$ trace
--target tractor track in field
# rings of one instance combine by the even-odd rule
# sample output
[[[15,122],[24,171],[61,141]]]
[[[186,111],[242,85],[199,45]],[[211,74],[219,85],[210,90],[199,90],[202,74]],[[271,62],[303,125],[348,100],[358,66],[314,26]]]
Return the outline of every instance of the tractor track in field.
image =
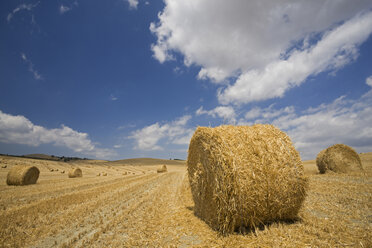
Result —
[[[122,201],[122,197],[126,195],[130,198],[131,194],[142,187],[146,189],[150,186],[152,181],[156,181],[163,176],[155,174],[151,174],[142,176],[129,178],[124,178],[120,180],[113,180],[109,183],[103,185],[97,184],[96,187],[89,187],[88,189],[84,186],[66,194],[57,195],[50,198],[31,203],[18,206],[5,212],[0,215],[0,237],[2,237],[1,246],[20,247],[42,240],[44,236],[52,237],[68,227],[84,225],[83,220],[89,218],[90,214],[101,208],[114,209],[110,204],[113,200]],[[135,194],[131,197],[135,199]]]
[[[15,208],[23,207],[28,204],[32,205],[39,201],[44,200],[50,199],[57,198],[62,195],[64,195],[78,191],[91,189],[121,181],[124,178],[120,178],[114,178],[116,179],[108,178],[99,182],[94,178],[91,178],[82,182],[77,181],[80,179],[71,179],[73,182],[66,183],[66,179],[61,179],[57,181],[52,184],[44,184],[40,187],[37,185],[30,185],[26,190],[18,191],[18,186],[9,187],[8,189],[1,192],[0,207],[0,215],[4,209],[9,211]],[[142,176],[129,176],[128,179],[137,178]]]

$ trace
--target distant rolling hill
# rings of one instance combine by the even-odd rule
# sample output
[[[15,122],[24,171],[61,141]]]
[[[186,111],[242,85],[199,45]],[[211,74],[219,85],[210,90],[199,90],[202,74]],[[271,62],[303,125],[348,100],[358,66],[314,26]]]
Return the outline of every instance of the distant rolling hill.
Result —
[[[185,165],[186,162],[183,160],[168,160],[164,159],[146,158],[135,158],[131,159],[126,159],[114,161],[110,162],[113,163],[121,164],[136,165],[157,165],[161,164],[172,165]]]
[[[86,158],[72,157],[68,157],[62,156],[62,157],[50,155],[42,154],[27,154],[29,155],[24,155],[21,157],[36,159],[50,160],[55,161],[62,161],[66,162],[70,161],[87,160]]]
[[[59,157],[52,156],[44,154],[26,154],[28,155],[23,155],[23,157],[28,158],[40,159],[53,160],[58,161],[59,159]]]

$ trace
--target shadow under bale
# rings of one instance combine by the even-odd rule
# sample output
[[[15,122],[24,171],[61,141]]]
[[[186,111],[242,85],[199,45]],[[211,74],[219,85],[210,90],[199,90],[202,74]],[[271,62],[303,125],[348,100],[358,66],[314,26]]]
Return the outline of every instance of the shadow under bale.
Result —
[[[19,166],[15,166],[11,168],[7,175],[7,181],[6,181],[8,185],[25,185],[36,184],[37,181],[39,177],[40,172],[38,168],[34,166],[30,166],[20,165]]]
[[[298,218],[287,219],[264,223],[254,227],[240,226],[235,228],[234,232],[238,234],[242,234],[244,235],[254,233],[252,234],[256,234],[257,232],[258,231],[262,231],[269,227],[273,225],[290,225],[303,222],[302,221],[302,219],[297,217]]]

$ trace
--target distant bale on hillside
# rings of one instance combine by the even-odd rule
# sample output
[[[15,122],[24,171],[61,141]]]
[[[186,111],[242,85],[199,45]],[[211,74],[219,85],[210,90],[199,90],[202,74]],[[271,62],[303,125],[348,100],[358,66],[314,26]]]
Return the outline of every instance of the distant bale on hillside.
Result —
[[[68,174],[68,177],[71,178],[82,177],[82,170],[79,168],[74,168],[70,170]]]
[[[19,165],[11,168],[7,175],[7,181],[6,181],[8,185],[24,185],[35,184],[37,181],[39,177],[40,172],[38,168],[34,166]]]
[[[162,165],[161,167],[157,169],[157,173],[162,173],[167,172],[167,166],[166,165]]]
[[[329,170],[339,173],[346,173],[352,171],[359,171],[363,170],[362,162],[357,152],[352,148],[346,145],[342,144],[336,144],[331,146],[326,149],[321,151],[318,155],[316,161],[319,171],[322,174]]]
[[[308,181],[304,174],[304,170],[299,153],[295,149],[289,137],[283,132],[271,125],[258,125],[251,126],[231,126],[227,125],[214,128],[198,127],[190,142],[187,163],[188,175],[193,198],[195,203],[194,210],[196,214],[213,228],[224,234],[233,232],[239,228],[246,227],[254,227],[269,222],[296,218],[305,198]]]

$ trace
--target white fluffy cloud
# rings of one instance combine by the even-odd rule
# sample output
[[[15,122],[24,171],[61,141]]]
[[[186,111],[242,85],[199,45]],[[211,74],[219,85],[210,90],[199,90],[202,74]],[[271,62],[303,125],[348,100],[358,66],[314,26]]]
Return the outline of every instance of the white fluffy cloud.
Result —
[[[370,86],[371,88],[372,86],[372,76],[369,76],[366,80],[366,84]]]
[[[63,4],[61,5],[59,10],[61,14],[65,14],[63,13],[67,12],[71,10],[71,8],[67,6],[64,6]]]
[[[208,111],[203,109],[203,106],[201,106],[196,112],[196,114],[197,116],[205,114],[211,116],[215,118],[218,117],[223,119],[224,120],[229,122],[230,123],[235,123],[236,119],[236,114],[234,108],[230,106],[219,106],[213,109]]]
[[[135,9],[137,9],[138,3],[139,3],[138,0],[127,0],[129,4],[129,7]]]
[[[242,73],[233,85],[228,88],[218,95],[220,102],[225,103],[245,103],[277,97],[282,97],[289,88],[300,85],[311,75],[315,75],[321,72],[329,70],[337,70],[355,59],[358,55],[358,46],[367,39],[372,31],[372,12],[363,15],[359,15],[335,29],[324,34],[320,41],[315,45],[303,50],[293,50],[286,60],[280,60],[270,63],[262,70],[252,70]]]
[[[279,109],[275,109],[274,106],[275,105],[271,105],[267,108],[263,109],[256,107],[252,109],[245,114],[245,118],[246,120],[250,120],[254,119],[259,122],[265,122],[266,120],[270,120],[284,114],[291,114],[295,112],[295,110],[293,106],[291,106]],[[261,118],[259,119],[256,118]]]
[[[161,150],[164,148],[158,143],[162,140],[166,140],[167,143],[182,145],[188,144],[191,138],[192,134],[194,130],[186,127],[186,125],[191,118],[191,115],[186,115],[176,120],[162,125],[157,122],[157,123],[145,127],[132,132],[132,135],[128,138],[134,139],[136,144],[134,148],[140,150]]]
[[[340,68],[357,57],[357,46],[364,41],[372,31],[371,13],[367,11],[372,5],[370,0],[350,0],[328,1],[318,0],[308,1],[276,0],[254,1],[236,0],[238,1],[208,0],[200,1],[166,0],[164,10],[160,13],[158,22],[150,24],[150,29],[157,37],[157,41],[152,47],[154,57],[162,63],[167,60],[173,60],[175,52],[183,54],[185,65],[195,64],[202,67],[197,78],[204,79],[210,78],[213,82],[221,82],[230,77],[237,77],[236,82],[226,89],[219,92],[219,99],[221,103],[243,103],[281,96],[290,88],[300,84],[309,76],[327,70]],[[318,38],[321,34],[320,40],[314,45]]]
[[[53,129],[48,129],[34,124],[24,116],[15,116],[1,112],[0,110],[0,142],[6,143],[21,144],[32,146],[38,146],[42,144],[52,144],[58,146],[67,147],[75,152],[85,154],[99,158],[105,158],[114,155],[112,151],[108,149],[97,148],[89,138],[87,133],[82,133],[74,130],[67,126],[63,125],[59,128]]]
[[[372,90],[370,90],[359,99],[349,99],[345,96],[340,97],[328,104],[322,104],[315,108],[310,108],[299,114],[295,113],[293,106],[280,109],[276,109],[272,106],[263,109],[259,108],[255,108],[247,113],[244,119],[240,120],[240,124],[267,123],[271,123],[288,133],[297,148],[301,153],[302,159],[314,159],[319,151],[331,145],[338,143],[343,143],[353,147],[360,152],[368,152],[372,150]]]

